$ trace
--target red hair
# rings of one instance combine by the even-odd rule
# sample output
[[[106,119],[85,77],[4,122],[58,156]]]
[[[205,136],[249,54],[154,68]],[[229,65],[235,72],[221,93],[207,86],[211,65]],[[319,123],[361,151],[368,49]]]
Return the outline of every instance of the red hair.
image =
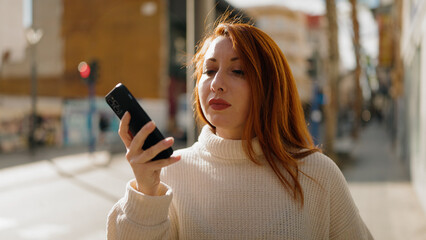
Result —
[[[197,85],[202,74],[202,68],[205,54],[211,42],[216,38],[220,36],[228,37],[232,42],[234,48],[240,57],[244,74],[251,87],[252,96],[249,113],[243,134],[242,139],[247,140],[257,137],[265,157],[282,184],[293,196],[295,200],[300,200],[303,207],[304,197],[299,178],[300,169],[298,160],[320,150],[313,143],[312,138],[307,128],[301,103],[293,76],[284,54],[273,40],[265,33],[259,29],[249,24],[220,22],[209,36],[205,37],[192,61],[195,66],[195,73]],[[195,108],[198,119],[208,124],[213,128],[216,128],[208,122],[202,111],[197,87],[194,87]],[[251,141],[243,141],[245,152],[253,162],[260,164],[256,159]],[[287,171],[289,177],[284,176]]]

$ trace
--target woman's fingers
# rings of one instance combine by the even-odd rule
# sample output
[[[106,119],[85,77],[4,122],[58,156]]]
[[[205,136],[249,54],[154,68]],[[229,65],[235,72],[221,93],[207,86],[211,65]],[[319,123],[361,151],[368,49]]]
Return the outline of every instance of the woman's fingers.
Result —
[[[132,141],[132,137],[129,133],[129,124],[131,117],[129,113],[127,111],[123,116],[120,122],[119,127],[118,133],[126,148],[130,148],[129,147]]]
[[[151,161],[154,157],[164,150],[172,146],[175,140],[171,137],[164,139],[161,141],[145,150],[141,150],[147,138],[155,129],[155,125],[152,121],[144,125],[138,133],[133,137],[129,132],[129,125],[131,118],[130,114],[126,112],[121,119],[118,132],[121,139],[125,145],[127,150],[126,157],[130,164],[135,175],[139,191],[151,195],[156,195],[159,186],[161,169],[174,163],[180,160],[181,156],[173,156],[167,159],[160,159],[155,161]]]
[[[179,155],[175,156],[171,156],[171,157],[167,159],[163,159],[150,162],[146,163],[146,167],[152,170],[152,171],[161,170],[161,169],[170,165],[174,163],[175,163],[181,159],[181,156]]]
[[[151,147],[143,151],[141,155],[136,159],[133,160],[133,164],[137,164],[149,162],[151,160],[157,155],[164,150],[165,150],[173,145],[174,141],[175,140],[171,137],[167,137],[169,138],[164,139]],[[157,162],[161,160],[157,160],[153,162]]]
[[[139,151],[144,144],[144,143],[146,139],[155,129],[155,125],[153,121],[151,121],[149,122],[143,126],[133,139],[130,144],[129,149],[131,151],[135,151],[135,152]]]

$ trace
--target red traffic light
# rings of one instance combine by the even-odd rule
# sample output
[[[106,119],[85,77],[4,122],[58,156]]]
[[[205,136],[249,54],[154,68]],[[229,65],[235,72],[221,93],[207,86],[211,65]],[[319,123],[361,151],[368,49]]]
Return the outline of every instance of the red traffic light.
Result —
[[[78,71],[80,72],[80,76],[83,78],[88,78],[90,75],[90,71],[91,71],[90,67],[87,63],[83,61],[84,62],[81,62],[78,66]]]

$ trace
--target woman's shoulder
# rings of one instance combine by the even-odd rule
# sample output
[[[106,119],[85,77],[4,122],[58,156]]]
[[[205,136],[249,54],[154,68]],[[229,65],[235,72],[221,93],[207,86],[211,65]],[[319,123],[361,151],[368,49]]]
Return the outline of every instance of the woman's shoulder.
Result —
[[[322,165],[327,166],[331,164],[331,165],[335,165],[335,163],[333,160],[323,153],[319,151],[315,152],[314,152],[301,159],[302,162],[310,163],[311,164]]]
[[[310,176],[314,178],[329,178],[334,176],[340,178],[342,175],[341,171],[335,162],[330,158],[326,155],[320,152],[315,152],[305,157],[300,160],[300,170]]]

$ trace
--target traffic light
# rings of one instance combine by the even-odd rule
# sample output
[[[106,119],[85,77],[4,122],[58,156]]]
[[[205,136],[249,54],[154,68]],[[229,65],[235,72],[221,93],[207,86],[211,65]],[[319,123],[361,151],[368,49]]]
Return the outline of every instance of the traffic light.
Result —
[[[94,83],[97,81],[98,77],[98,63],[95,59],[88,64],[86,62],[82,61],[78,66],[78,70],[82,79],[88,84]]]
[[[86,62],[82,61],[84,62],[80,62],[80,64],[78,66],[78,70],[82,79],[86,80],[90,75],[91,70],[89,65]]]

